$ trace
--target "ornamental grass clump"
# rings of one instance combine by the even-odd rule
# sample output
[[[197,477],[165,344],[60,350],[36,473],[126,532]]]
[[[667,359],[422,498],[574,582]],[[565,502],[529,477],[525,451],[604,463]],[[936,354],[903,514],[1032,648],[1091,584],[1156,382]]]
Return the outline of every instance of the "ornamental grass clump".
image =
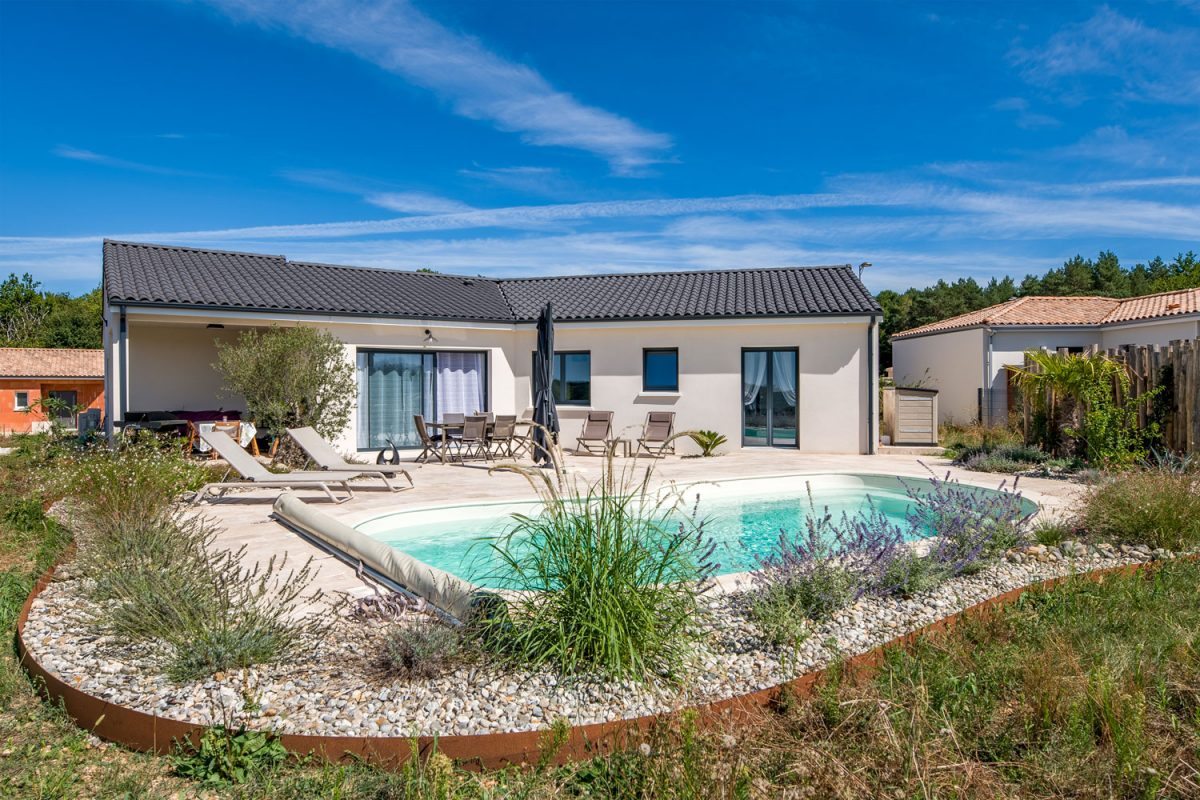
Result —
[[[1107,476],[1089,487],[1081,505],[1077,523],[1089,536],[1102,541],[1143,545],[1175,551],[1200,550],[1200,474],[1154,469],[1142,469]]]
[[[671,492],[656,494],[649,490],[653,467],[639,474],[629,467],[617,474],[611,457],[607,458],[602,479],[595,483],[569,478],[562,469],[561,452],[554,446],[552,469],[540,470],[505,464],[494,469],[522,473],[540,494],[544,507],[537,515],[514,515],[511,529],[490,544],[498,567],[493,578],[500,588],[516,592],[508,615],[484,621],[481,639],[490,650],[531,667],[551,666],[564,674],[635,678],[676,675],[691,655],[699,633],[695,622],[702,609],[699,599],[717,568],[713,559],[714,545],[704,536],[703,525],[683,511],[679,496]]]

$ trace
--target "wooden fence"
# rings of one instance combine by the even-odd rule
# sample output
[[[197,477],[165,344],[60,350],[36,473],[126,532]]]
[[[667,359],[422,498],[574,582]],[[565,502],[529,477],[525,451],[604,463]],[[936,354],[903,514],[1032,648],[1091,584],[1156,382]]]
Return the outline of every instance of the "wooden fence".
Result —
[[[1129,372],[1131,393],[1134,398],[1146,396],[1162,385],[1162,393],[1137,404],[1137,424],[1143,428],[1157,417],[1162,427],[1162,441],[1168,448],[1180,453],[1200,453],[1200,338],[1193,340],[1175,340],[1166,345],[1128,345],[1106,350],[1093,346],[1090,353],[1102,353],[1125,364]],[[1027,395],[1023,400],[1024,431],[1028,441],[1032,431],[1033,404]],[[1025,369],[1037,368],[1026,360]],[[1068,349],[1060,348],[1058,353],[1066,353]],[[1124,398],[1118,395],[1117,399],[1120,403]]]

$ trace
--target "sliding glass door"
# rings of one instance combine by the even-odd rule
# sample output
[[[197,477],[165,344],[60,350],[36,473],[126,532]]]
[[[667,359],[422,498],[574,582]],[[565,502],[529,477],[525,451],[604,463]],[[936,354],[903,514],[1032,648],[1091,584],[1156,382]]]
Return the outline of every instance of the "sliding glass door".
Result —
[[[376,351],[360,350],[356,356],[359,388],[357,444],[358,449],[378,449],[387,447],[389,440],[399,447],[419,446],[413,416],[419,414],[432,421],[439,420],[447,413],[469,414],[487,409],[486,353],[480,352],[436,351]]]
[[[747,349],[743,351],[742,367],[743,407],[743,446],[797,447],[797,390],[798,354],[796,349]]]

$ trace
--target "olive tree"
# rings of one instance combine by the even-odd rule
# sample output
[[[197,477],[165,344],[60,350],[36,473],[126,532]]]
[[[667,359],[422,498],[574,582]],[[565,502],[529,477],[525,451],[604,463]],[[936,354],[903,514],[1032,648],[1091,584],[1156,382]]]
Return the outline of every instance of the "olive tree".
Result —
[[[287,428],[310,426],[327,439],[340,435],[348,424],[357,396],[354,365],[347,359],[342,343],[328,332],[311,327],[295,326],[243,331],[234,343],[217,341],[218,360],[214,367],[223,375],[225,390],[244,397],[250,417],[258,427],[277,437],[284,436]]]

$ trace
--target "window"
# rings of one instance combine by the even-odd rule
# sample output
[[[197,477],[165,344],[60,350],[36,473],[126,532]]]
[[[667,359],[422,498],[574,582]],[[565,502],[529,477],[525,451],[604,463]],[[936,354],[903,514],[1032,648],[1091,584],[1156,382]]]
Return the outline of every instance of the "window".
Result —
[[[671,392],[678,391],[678,348],[673,348],[643,349],[643,391],[652,392]]]
[[[555,403],[561,405],[589,405],[591,401],[590,392],[590,351],[563,352],[557,351],[552,356],[552,393]],[[535,352],[530,358],[537,357]]]
[[[29,410],[29,393],[26,391],[19,391],[14,393],[15,402],[14,403],[14,410],[19,411]]]
[[[446,413],[470,414],[488,409],[486,353],[474,351],[389,351],[364,349],[357,352],[357,366],[359,389],[357,445],[360,450],[385,448],[390,440],[399,447],[420,446],[413,416],[419,414],[431,421],[442,419]]]

